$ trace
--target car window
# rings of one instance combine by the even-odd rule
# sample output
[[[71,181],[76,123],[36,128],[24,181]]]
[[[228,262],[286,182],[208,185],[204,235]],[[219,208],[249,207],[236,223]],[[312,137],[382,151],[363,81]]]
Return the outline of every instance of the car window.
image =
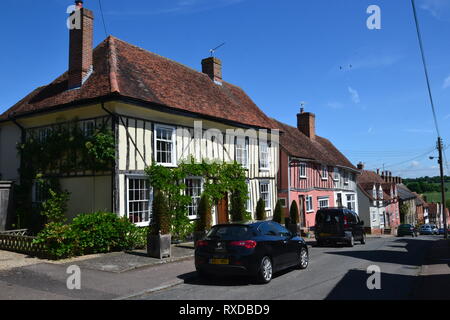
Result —
[[[339,212],[335,211],[320,210],[317,212],[317,216],[316,220],[317,224],[325,223],[326,224],[335,224],[340,222],[340,219]]]
[[[248,226],[238,226],[235,225],[231,226],[217,226],[213,227],[207,235],[207,237],[211,238],[215,238],[225,240],[234,240],[234,239],[238,240],[246,238],[251,237],[253,234]]]
[[[278,235],[278,233],[275,227],[270,223],[262,223],[259,227],[259,229],[262,234],[263,235],[267,236],[271,236]]]
[[[276,229],[277,234],[281,236],[290,236],[291,234],[288,230],[279,224],[277,223],[268,223],[274,226],[273,227]]]

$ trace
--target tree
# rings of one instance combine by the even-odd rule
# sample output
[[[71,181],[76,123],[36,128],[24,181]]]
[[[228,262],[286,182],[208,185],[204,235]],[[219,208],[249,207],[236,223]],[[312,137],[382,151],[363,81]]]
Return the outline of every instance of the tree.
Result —
[[[265,203],[263,199],[261,198],[260,198],[257,203],[256,210],[256,219],[262,221],[266,220],[266,216]]]
[[[245,200],[241,195],[240,190],[236,190],[231,193],[231,205],[230,212],[231,218],[233,222],[244,222],[246,219]]]
[[[299,222],[299,211],[298,206],[296,201],[294,200],[291,205],[290,210],[290,219],[292,224],[298,224]]]
[[[153,219],[153,223],[151,228],[149,229],[152,234],[157,235],[160,233],[163,234],[169,234],[171,230],[171,216],[169,210],[168,203],[167,199],[165,195],[162,191],[156,190],[154,199],[152,207]]]
[[[278,200],[276,205],[273,217],[273,221],[277,222],[281,224],[284,224],[285,222],[285,218],[283,210],[281,205],[281,201],[279,200]]]
[[[208,198],[204,193],[201,197],[199,204],[198,210],[198,214],[200,218],[197,222],[196,225],[196,231],[201,232],[206,231],[211,229],[212,219],[211,213],[211,209]]]

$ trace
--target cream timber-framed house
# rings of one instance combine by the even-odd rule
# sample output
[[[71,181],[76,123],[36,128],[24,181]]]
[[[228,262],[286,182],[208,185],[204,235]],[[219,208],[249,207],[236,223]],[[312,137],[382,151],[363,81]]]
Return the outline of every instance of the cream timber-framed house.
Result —
[[[222,65],[219,59],[212,57],[202,60],[202,73],[193,69],[110,36],[93,49],[93,13],[85,8],[79,8],[82,28],[70,30],[69,70],[49,84],[36,89],[0,116],[0,180],[8,180],[20,185],[20,173],[21,159],[17,151],[17,144],[26,140],[28,136],[43,137],[54,128],[75,122],[87,136],[100,127],[109,128],[114,135],[115,159],[112,168],[98,172],[81,170],[58,176],[58,172],[51,172],[59,178],[62,189],[70,191],[68,214],[71,219],[77,214],[105,210],[114,212],[141,226],[149,224],[151,213],[152,188],[146,178],[144,170],[154,162],[166,166],[173,167],[192,157],[197,161],[208,160],[240,163],[246,168],[250,198],[246,209],[254,214],[258,198],[263,198],[266,204],[267,216],[271,216],[276,203],[277,193],[276,177],[278,170],[278,131],[275,123],[258,108],[242,89],[222,80]],[[202,189],[202,177],[189,177],[186,192],[194,199],[188,213],[191,219],[196,219],[196,205]],[[221,210],[213,209],[213,223],[228,221],[227,205]],[[39,201],[38,188],[33,188],[34,200]]]

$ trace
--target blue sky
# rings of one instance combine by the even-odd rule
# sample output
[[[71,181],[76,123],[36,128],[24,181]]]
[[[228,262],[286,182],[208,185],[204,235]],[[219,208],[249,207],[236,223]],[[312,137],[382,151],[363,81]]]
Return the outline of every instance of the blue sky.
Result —
[[[200,60],[210,55],[208,50],[226,41],[216,54],[223,62],[223,75],[225,80],[242,87],[267,115],[295,126],[301,100],[306,102],[306,111],[315,112],[317,133],[329,139],[354,163],[364,161],[368,169],[383,168],[406,177],[438,175],[437,162],[427,159],[438,152],[427,153],[436,145],[436,137],[412,13],[410,0],[282,0],[136,0],[130,1],[102,0],[107,32],[121,39],[200,70]],[[0,32],[3,40],[0,55],[2,75],[1,79],[0,112],[4,111],[36,87],[50,82],[67,69],[68,51],[68,32],[65,26],[66,10],[71,1],[53,0],[39,2],[28,0],[3,0],[3,15],[0,21]],[[450,145],[450,70],[450,0],[416,0],[440,128],[445,144]],[[95,12],[95,46],[105,38],[98,0],[86,0],[84,5]],[[381,6],[382,30],[369,30],[366,26],[368,5]]]

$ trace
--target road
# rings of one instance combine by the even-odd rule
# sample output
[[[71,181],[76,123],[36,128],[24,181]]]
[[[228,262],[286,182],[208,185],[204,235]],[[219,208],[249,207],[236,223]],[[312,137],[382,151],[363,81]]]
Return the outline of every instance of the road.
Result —
[[[171,288],[140,296],[133,299],[148,300],[254,300],[327,299],[407,299],[412,297],[418,274],[431,245],[437,238],[436,236],[420,236],[416,238],[406,237],[399,238],[389,237],[369,237],[365,245],[356,244],[354,248],[344,247],[310,247],[310,264],[307,270],[289,270],[275,275],[274,279],[268,285],[259,285],[245,278],[221,278],[210,280],[204,280],[197,277],[192,277],[193,273],[181,275],[180,279],[187,279],[181,284]],[[368,290],[367,285],[367,279],[371,276],[367,272],[367,268],[372,265],[377,265],[381,271],[381,290]]]

